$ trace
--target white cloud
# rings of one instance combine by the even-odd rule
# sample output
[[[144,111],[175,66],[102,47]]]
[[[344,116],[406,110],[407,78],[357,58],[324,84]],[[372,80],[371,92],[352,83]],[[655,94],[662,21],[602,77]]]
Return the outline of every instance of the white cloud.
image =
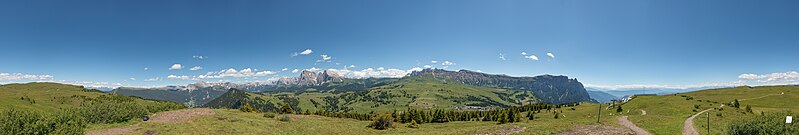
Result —
[[[289,68],[285,68],[281,69],[281,71],[287,71],[288,69]]]
[[[145,71],[150,70],[148,69],[150,68],[146,67],[142,69]]]
[[[749,81],[757,81],[758,83],[775,84],[792,84],[797,83],[798,80],[799,82],[799,72],[793,71],[790,71],[786,72],[779,73],[759,74],[742,74],[737,77],[741,79]]]
[[[504,55],[505,54],[499,53],[499,59],[503,60],[507,60]]]
[[[195,70],[199,70],[203,69],[203,68],[199,66],[195,66],[189,69],[190,70],[194,71]]]
[[[298,69],[294,69],[290,72],[295,73],[296,73],[300,71]]]
[[[0,73],[0,80],[52,80],[53,78],[53,76],[49,75],[37,75],[31,74],[13,73]]]
[[[525,52],[521,52],[521,55],[525,55],[526,57],[527,53]]]
[[[68,84],[73,85],[77,85],[87,87],[104,87],[113,88],[120,87],[123,85],[120,83],[102,82],[84,81],[72,81],[60,80],[58,81],[54,81],[57,83]]]
[[[296,52],[291,55],[293,57],[300,55],[308,55],[313,53],[314,52],[310,49],[307,49],[301,52]]]
[[[170,79],[174,79],[189,80],[197,80],[195,79],[194,79],[191,77],[184,75],[179,76],[175,75],[168,75],[167,78]]]
[[[317,60],[317,62],[328,62],[333,58],[331,56],[327,55],[319,55],[323,58],[321,60]]]
[[[168,69],[171,70],[178,70],[184,68],[181,64],[174,64]]]
[[[414,71],[420,71],[424,69],[417,67],[412,68],[408,70],[394,69],[389,69],[380,67],[376,69],[372,68],[368,68],[361,70],[336,69],[329,69],[327,70],[335,72],[338,74],[344,76],[358,78],[380,77],[386,77],[395,78],[402,77]]]
[[[136,78],[129,78],[129,80],[134,80],[135,82]]]
[[[431,61],[431,63],[438,63],[438,61]]]
[[[422,67],[426,68],[432,68],[432,66],[430,65],[426,65]]]
[[[309,71],[314,72],[321,71],[321,69],[319,68],[313,67],[309,69],[304,69],[304,71]]]
[[[550,52],[549,52],[545,54],[547,55],[547,56],[551,58],[555,58],[554,54]]]
[[[298,54],[304,55],[307,55],[313,53],[313,51],[311,49],[307,49],[303,51]]]
[[[204,79],[213,79],[229,77],[234,77],[238,78],[245,77],[257,77],[271,75],[276,74],[276,72],[272,71],[260,71],[254,70],[250,68],[246,68],[241,70],[237,70],[232,68],[224,70],[221,70],[217,72],[209,72],[204,75],[200,75],[195,78]]]
[[[192,56],[192,58],[196,59],[200,59],[200,60],[209,58],[206,56],[196,55],[198,56]]]
[[[635,90],[644,88],[649,89],[686,89],[709,88],[730,87],[746,85],[743,81],[735,81],[733,82],[728,82],[706,83],[701,84],[679,85],[673,85],[651,84],[637,84],[615,85],[603,85],[591,84],[585,83],[585,87],[605,89],[606,90],[626,90],[635,89]]]
[[[525,58],[536,61],[539,60],[537,56],[533,55],[528,55],[530,56],[524,56]]]
[[[150,82],[163,80],[159,77],[154,77],[156,78],[150,78],[143,80],[146,82]]]
[[[452,65],[456,65],[456,63],[448,61],[445,61],[441,63],[441,65],[448,66]]]

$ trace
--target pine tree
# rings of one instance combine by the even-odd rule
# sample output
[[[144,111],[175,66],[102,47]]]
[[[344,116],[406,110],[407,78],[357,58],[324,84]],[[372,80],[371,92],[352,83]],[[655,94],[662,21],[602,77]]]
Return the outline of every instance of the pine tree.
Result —
[[[736,108],[740,108],[740,105],[738,99],[735,99],[732,105],[732,106]]]
[[[294,112],[290,105],[286,104],[283,104],[281,108],[281,113],[289,114],[294,113]]]
[[[617,113],[621,113],[623,110],[620,104],[618,107],[617,105],[617,110],[616,108]]]
[[[528,111],[527,116],[529,121],[530,120],[534,120],[534,113],[533,115],[532,111]]]

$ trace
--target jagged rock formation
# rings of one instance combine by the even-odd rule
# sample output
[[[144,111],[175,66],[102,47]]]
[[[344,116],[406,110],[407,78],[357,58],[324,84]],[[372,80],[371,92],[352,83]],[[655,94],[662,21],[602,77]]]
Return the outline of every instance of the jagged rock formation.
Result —
[[[332,71],[326,70],[323,71],[317,74],[317,73],[311,71],[305,70],[303,70],[300,75],[300,77],[292,78],[283,78],[274,83],[280,85],[289,85],[312,86],[318,86],[327,83],[336,82],[340,82],[347,78],[340,76],[336,73]]]
[[[460,82],[465,84],[515,90],[522,90],[531,91],[539,98],[546,102],[557,104],[589,101],[593,102],[589,95],[581,83],[575,79],[570,79],[566,76],[560,76],[544,75],[532,77],[513,77],[505,75],[495,75],[465,70],[455,71],[449,71],[441,69],[425,69],[421,71],[415,71],[408,75],[409,77],[418,76],[431,76],[437,78],[445,78]]]

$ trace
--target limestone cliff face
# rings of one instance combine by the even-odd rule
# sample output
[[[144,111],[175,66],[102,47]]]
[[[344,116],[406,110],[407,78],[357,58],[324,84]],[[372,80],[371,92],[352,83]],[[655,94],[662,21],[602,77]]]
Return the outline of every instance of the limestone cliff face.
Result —
[[[421,71],[415,71],[408,75],[409,77],[420,76],[430,76],[438,78],[448,78],[466,84],[478,86],[482,86],[515,90],[521,90],[532,91],[537,97],[546,102],[556,104],[579,102],[593,102],[583,85],[575,79],[571,79],[566,76],[560,76],[544,75],[532,77],[513,77],[505,75],[495,75],[465,70],[455,71],[449,71],[441,69],[426,69]]]

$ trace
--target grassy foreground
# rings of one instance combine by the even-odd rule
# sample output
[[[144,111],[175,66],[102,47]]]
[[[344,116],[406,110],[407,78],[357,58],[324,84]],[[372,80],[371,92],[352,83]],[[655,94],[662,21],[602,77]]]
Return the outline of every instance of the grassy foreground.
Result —
[[[352,119],[335,118],[312,115],[286,115],[292,119],[287,122],[281,121],[276,118],[265,118],[262,113],[248,113],[237,110],[223,109],[214,109],[215,115],[198,117],[184,123],[137,123],[141,129],[130,134],[142,134],[146,132],[161,134],[467,134],[490,133],[509,132],[514,129],[522,129],[519,134],[550,134],[568,131],[579,125],[595,125],[598,105],[586,103],[578,106],[572,111],[570,107],[552,111],[563,111],[558,119],[555,119],[553,113],[543,111],[536,115],[536,119],[531,121],[523,118],[522,122],[503,124],[498,124],[494,122],[472,121],[463,121],[443,123],[431,123],[421,124],[419,128],[409,128],[400,123],[394,123],[398,126],[394,129],[382,130],[377,130],[366,127],[372,121],[360,121]],[[610,110],[605,110],[601,119],[603,124],[615,126],[617,122],[615,117],[610,115]]]

